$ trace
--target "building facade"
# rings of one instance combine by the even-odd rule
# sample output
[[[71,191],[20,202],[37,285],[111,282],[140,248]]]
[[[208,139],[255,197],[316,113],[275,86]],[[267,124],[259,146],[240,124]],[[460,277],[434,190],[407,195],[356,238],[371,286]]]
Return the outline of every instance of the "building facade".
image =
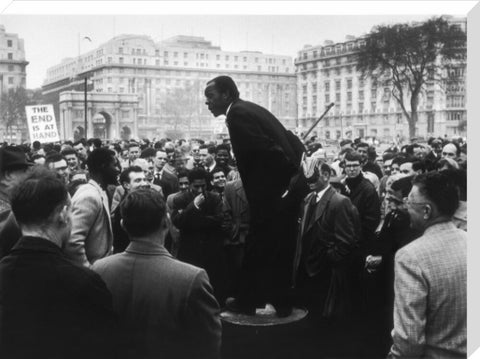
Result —
[[[24,39],[19,38],[18,34],[7,33],[4,25],[0,25],[0,99],[8,94],[9,91],[13,91],[18,88],[26,88],[26,67],[28,64],[25,57]],[[0,138],[4,140],[13,141],[20,139],[21,135],[26,129],[25,124],[20,123],[16,123],[7,129],[3,117],[0,123]]]
[[[235,80],[243,99],[253,101],[267,108],[279,118],[285,126],[292,129],[297,126],[296,81],[293,59],[287,56],[271,55],[253,51],[233,52],[225,51],[201,37],[187,36],[178,36],[159,42],[154,42],[149,36],[139,35],[120,35],[95,49],[78,57],[65,59],[59,64],[48,69],[46,79],[42,88],[44,96],[49,97],[56,108],[60,121],[66,121],[58,105],[61,91],[84,91],[85,78],[87,78],[87,91],[92,101],[96,101],[96,97],[106,94],[115,95],[135,95],[139,103],[135,110],[137,125],[136,136],[150,138],[167,136],[176,133],[185,137],[196,137],[211,138],[227,131],[222,126],[222,119],[214,119],[205,104],[204,89],[207,81],[219,75],[229,75]],[[84,116],[83,110],[78,109],[73,113],[69,113],[68,121],[79,122]],[[73,137],[74,132],[66,133],[67,138]],[[95,135],[87,129],[87,137]],[[116,131],[106,131],[112,136]]]
[[[295,61],[297,77],[297,93],[299,124],[299,132],[306,132],[321,115],[332,101],[334,105],[315,129],[320,138],[335,140],[342,138],[372,137],[386,141],[391,141],[397,138],[409,139],[408,124],[400,105],[391,94],[391,84],[384,82],[385,78],[372,76],[363,78],[356,68],[356,54],[365,41],[362,37],[347,36],[346,41],[337,43],[327,40],[321,45],[315,46],[306,45],[299,53]],[[439,58],[436,66],[431,70],[419,100],[416,136],[426,138],[430,136],[466,136],[466,94],[465,89],[466,61],[444,63]],[[466,19],[448,18],[449,22],[454,23],[466,31]]]

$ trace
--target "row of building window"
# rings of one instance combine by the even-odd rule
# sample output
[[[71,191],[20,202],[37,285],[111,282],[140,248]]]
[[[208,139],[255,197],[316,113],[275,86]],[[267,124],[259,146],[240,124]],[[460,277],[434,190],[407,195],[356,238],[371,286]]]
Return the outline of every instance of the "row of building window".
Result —
[[[144,49],[132,49],[132,55],[147,55],[146,50]],[[170,54],[172,54],[173,58],[179,58],[179,52],[175,51],[171,53],[165,50],[163,54],[165,59],[169,57]],[[201,53],[196,53],[196,59],[209,59],[209,54]],[[277,59],[271,58],[265,58],[265,64],[276,64]],[[124,54],[123,47],[118,47],[118,54]],[[234,61],[238,62],[240,57],[236,55],[232,56]],[[225,61],[230,61],[230,55],[224,55]],[[219,61],[221,60],[221,55],[217,53],[216,60]],[[188,58],[188,52],[184,52],[183,57],[184,59]],[[242,56],[243,62],[247,62],[248,58],[246,56]],[[254,60],[256,64],[259,62],[259,58],[256,56]],[[159,51],[157,48],[154,55],[159,56]],[[286,65],[286,59],[282,59],[282,65]]]
[[[256,67],[256,71],[274,72],[278,73],[280,70],[279,66],[268,66],[265,71],[260,65]],[[147,66],[147,59],[133,58],[131,62],[135,65],[142,65]],[[208,64],[202,62],[200,63],[197,62],[196,65],[198,67],[203,67],[207,68]],[[155,66],[161,66],[160,59],[155,59]],[[125,64],[124,58],[119,56],[119,64]],[[163,63],[164,66],[169,66],[170,64],[169,60],[164,60]],[[112,63],[112,57],[107,57],[107,63],[110,64]],[[102,61],[100,58],[96,63],[97,67],[102,64]],[[173,61],[173,66],[178,66],[181,64],[177,61]],[[240,70],[240,66],[235,64],[232,68]],[[242,70],[248,70],[248,65],[243,65]],[[190,64],[187,62],[183,62],[183,66],[187,67]],[[216,64],[216,68],[222,68],[221,64]],[[230,64],[225,64],[224,67],[226,68],[230,68]],[[290,68],[286,68],[284,72],[288,72]]]
[[[192,74],[196,76],[195,72],[180,70],[174,70],[134,68],[129,68],[119,67],[117,68],[108,67],[96,70],[95,75],[96,76],[107,74],[115,75],[116,74],[137,74],[146,75],[150,77],[164,76],[173,78],[180,77],[184,77],[191,78]],[[247,80],[251,83],[254,82],[263,83],[268,82],[274,84],[275,82],[279,86],[284,86],[288,89],[290,85],[283,83],[288,79],[278,75],[256,74],[245,74],[241,73],[236,76],[236,80]],[[204,73],[202,77],[206,79],[208,78],[217,76],[217,73]],[[160,79],[156,78],[158,82]]]
[[[14,77],[8,77],[7,80],[7,84],[12,85],[14,84]]]
[[[320,50],[315,50],[307,52],[303,52],[301,56],[304,60],[308,59],[310,53],[313,58],[321,57],[327,55],[342,54],[348,51],[352,51],[356,48],[359,48],[365,45],[365,40],[361,40],[356,42],[350,42],[346,44],[338,44],[334,46],[329,46],[325,47]]]

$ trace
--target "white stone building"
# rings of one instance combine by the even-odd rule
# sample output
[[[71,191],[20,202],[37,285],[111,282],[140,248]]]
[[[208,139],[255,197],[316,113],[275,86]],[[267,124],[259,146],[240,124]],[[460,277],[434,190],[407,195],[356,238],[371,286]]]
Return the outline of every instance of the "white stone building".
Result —
[[[362,37],[347,36],[345,41],[336,43],[327,40],[321,45],[313,46],[307,45],[299,52],[295,62],[297,77],[297,90],[299,125],[299,130],[304,132],[320,117],[328,104],[334,102],[335,106],[331,109],[317,127],[316,132],[321,138],[335,140],[341,138],[373,137],[391,142],[396,136],[409,138],[408,124],[400,106],[391,94],[391,87],[374,77],[363,78],[356,69],[355,54],[364,41]],[[416,136],[426,138],[430,136],[453,136],[466,135],[461,123],[466,119],[465,62],[451,63],[446,65],[439,59],[435,69],[431,72],[420,96]],[[466,19],[457,19],[448,17],[449,21],[466,29]]]
[[[7,33],[4,25],[0,24],[0,98],[10,91],[20,87],[21,88],[26,88],[26,66],[28,65],[28,61],[26,61],[24,43],[23,39],[19,38],[18,34],[11,33]],[[6,132],[5,123],[0,122],[0,139],[10,141],[16,141],[20,139],[22,131],[25,132],[25,126],[18,125],[13,125],[9,130],[8,135]]]
[[[50,97],[53,103],[59,103],[61,91],[83,91],[84,78],[88,77],[88,92],[92,102],[96,101],[95,94],[136,94],[139,104],[116,114],[89,103],[88,118],[98,117],[98,113],[106,113],[116,125],[100,133],[95,131],[94,122],[88,129],[86,136],[103,135],[107,138],[126,137],[127,132],[136,137],[158,138],[173,130],[179,131],[187,137],[212,137],[218,130],[218,123],[206,108],[203,91],[207,81],[219,75],[229,75],[235,80],[243,99],[253,101],[269,109],[289,128],[295,128],[297,124],[296,83],[293,60],[290,56],[271,55],[252,51],[233,52],[225,51],[201,37],[178,36],[156,43],[148,35],[119,35],[93,50],[74,58],[65,59],[59,64],[49,68],[42,89],[45,96]],[[76,102],[60,112],[57,106],[61,121],[81,122],[84,116],[82,103]],[[84,135],[82,125],[71,128],[74,132],[66,133],[67,137]],[[123,124],[133,117],[137,123],[135,129]],[[72,126],[63,126],[66,130]]]

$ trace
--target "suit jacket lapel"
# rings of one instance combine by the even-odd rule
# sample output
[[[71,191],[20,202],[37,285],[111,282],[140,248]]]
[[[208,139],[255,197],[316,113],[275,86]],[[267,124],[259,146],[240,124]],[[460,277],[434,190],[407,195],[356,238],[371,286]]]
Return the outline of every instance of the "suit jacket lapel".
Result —
[[[300,234],[301,232],[302,236],[306,233],[308,229],[306,228],[305,228],[307,224],[306,223],[309,206],[312,196],[317,195],[313,192],[311,193],[305,197],[303,205],[303,212],[301,224],[301,229]]]
[[[315,211],[313,220],[311,222],[307,229],[306,227],[305,233],[307,233],[319,219],[320,219],[324,212],[327,205],[334,193],[334,189],[330,187],[324,194],[321,199],[320,202],[317,203]]]
[[[102,202],[105,213],[104,215],[106,216],[108,222],[109,228],[110,237],[113,237],[112,225],[111,222],[109,205],[108,201],[108,197],[106,191],[103,191],[99,184],[93,180],[88,181],[99,193],[102,199]]]

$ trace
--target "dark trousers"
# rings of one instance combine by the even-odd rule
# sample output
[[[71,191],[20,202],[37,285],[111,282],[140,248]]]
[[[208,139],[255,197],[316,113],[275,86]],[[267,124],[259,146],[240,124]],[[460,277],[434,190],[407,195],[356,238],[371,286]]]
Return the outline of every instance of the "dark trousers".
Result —
[[[233,297],[238,296],[238,290],[239,276],[242,263],[244,255],[244,243],[238,244],[227,244],[224,248],[225,256],[227,281],[226,285],[227,289],[227,295]]]
[[[215,297],[220,305],[223,306],[226,298],[226,272],[225,255],[223,249],[223,243],[220,239],[212,238],[208,240],[186,241],[180,243],[178,254],[178,259],[182,261],[204,269],[207,273],[214,292]]]
[[[295,240],[297,224],[297,208],[286,200],[278,201],[276,208],[270,208],[269,216],[262,215],[256,216],[253,210],[249,233],[246,238],[245,253],[239,277],[239,299],[247,305],[262,305],[268,302],[274,305],[291,305],[290,291],[293,262],[293,256],[295,249]]]

